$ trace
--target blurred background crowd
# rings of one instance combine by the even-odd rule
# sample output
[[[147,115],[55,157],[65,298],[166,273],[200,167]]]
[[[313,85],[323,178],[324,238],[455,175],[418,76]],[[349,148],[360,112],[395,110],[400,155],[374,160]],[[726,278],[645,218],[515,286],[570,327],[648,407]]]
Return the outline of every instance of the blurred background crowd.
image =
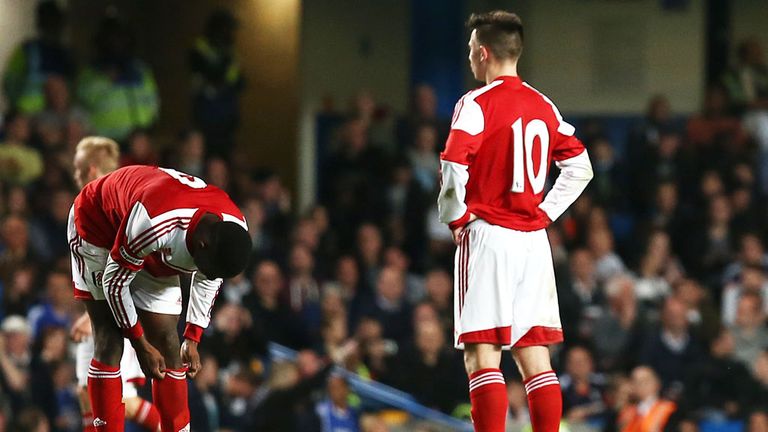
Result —
[[[387,431],[408,416],[395,411],[367,409],[331,364],[409,393],[423,405],[466,420],[470,412],[461,352],[453,350],[453,245],[449,231],[436,220],[439,158],[451,121],[439,114],[436,92],[428,85],[414,86],[410,110],[397,114],[362,89],[343,111],[328,103],[318,117],[325,126],[324,149],[318,156],[318,198],[311,208],[299,209],[285,180],[269,167],[251,164],[238,157],[235,134],[241,119],[240,94],[246,84],[233,47],[237,19],[224,10],[213,13],[186,56],[191,81],[188,125],[174,138],[160,140],[154,132],[161,102],[152,68],[135,54],[133,30],[117,16],[106,16],[97,28],[89,58],[77,60],[60,35],[66,24],[61,8],[44,1],[37,9],[37,36],[18,46],[1,73],[6,102],[0,133],[0,431],[76,431],[80,428],[69,327],[82,310],[72,297],[66,229],[68,211],[77,192],[72,179],[73,149],[86,134],[106,135],[122,143],[122,165],[157,164],[198,176],[230,193],[247,218],[253,241],[252,263],[243,275],[226,281],[202,344],[204,370],[189,383],[193,431],[323,431],[342,430]],[[596,176],[583,197],[548,230],[554,256],[566,343],[552,352],[563,389],[565,419],[571,427],[621,431],[627,417],[663,398],[674,411],[664,426],[670,430],[768,430],[768,232],[766,228],[768,184],[768,75],[764,47],[752,39],[739,43],[730,69],[707,87],[699,113],[684,117],[675,114],[675,102],[661,93],[650,98],[642,116],[622,130],[626,144],[620,152],[600,119],[576,118],[577,132],[590,153]],[[505,358],[511,431],[528,426],[526,393],[509,358]],[[294,361],[273,361],[269,353],[270,341],[299,351]],[[439,427],[409,423],[406,430],[439,431]]]

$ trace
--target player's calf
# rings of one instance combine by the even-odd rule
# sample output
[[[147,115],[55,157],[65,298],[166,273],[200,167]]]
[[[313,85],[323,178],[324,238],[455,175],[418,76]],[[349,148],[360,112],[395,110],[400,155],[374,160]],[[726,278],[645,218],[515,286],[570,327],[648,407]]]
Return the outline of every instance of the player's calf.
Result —
[[[499,368],[501,357],[501,347],[489,344],[466,344],[464,353],[465,365],[469,378],[469,390],[472,409],[472,418],[475,430],[479,432],[504,432],[508,403],[505,381]]]
[[[166,366],[165,377],[161,380],[152,379],[152,388],[153,400],[160,414],[162,431],[174,432],[189,431],[190,415],[188,405],[186,370],[182,364],[180,354],[180,344],[176,328],[179,316],[139,311],[140,318],[145,327],[146,336],[152,345],[156,347],[165,358]]]
[[[86,307],[91,318],[94,336],[94,357],[89,364],[87,385],[93,416],[92,425],[96,432],[122,432],[124,428],[124,408],[122,402],[122,383],[119,364],[123,351],[123,338],[122,334],[115,324],[106,301],[85,301]]]
[[[528,399],[531,421],[534,432],[558,432],[562,414],[562,395],[559,381],[551,367],[549,349],[545,346],[529,346],[531,347],[514,348],[512,354],[524,379],[524,383]]]

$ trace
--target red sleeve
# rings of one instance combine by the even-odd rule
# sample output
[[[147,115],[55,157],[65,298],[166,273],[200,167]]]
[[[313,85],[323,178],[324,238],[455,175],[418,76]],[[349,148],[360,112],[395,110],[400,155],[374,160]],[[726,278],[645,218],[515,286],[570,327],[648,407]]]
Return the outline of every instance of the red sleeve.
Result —
[[[552,151],[552,159],[555,161],[562,161],[577,156],[583,152],[585,148],[581,141],[573,135],[569,136],[558,133],[555,134],[558,138]]]

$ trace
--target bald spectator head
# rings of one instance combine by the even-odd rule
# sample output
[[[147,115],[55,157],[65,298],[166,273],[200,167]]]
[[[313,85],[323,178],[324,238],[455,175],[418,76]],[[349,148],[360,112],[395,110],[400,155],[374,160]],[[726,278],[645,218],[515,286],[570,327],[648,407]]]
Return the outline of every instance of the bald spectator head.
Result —
[[[763,308],[763,300],[760,295],[752,292],[745,292],[740,297],[738,302],[735,323],[737,327],[744,329],[755,329],[765,325],[765,316]]]

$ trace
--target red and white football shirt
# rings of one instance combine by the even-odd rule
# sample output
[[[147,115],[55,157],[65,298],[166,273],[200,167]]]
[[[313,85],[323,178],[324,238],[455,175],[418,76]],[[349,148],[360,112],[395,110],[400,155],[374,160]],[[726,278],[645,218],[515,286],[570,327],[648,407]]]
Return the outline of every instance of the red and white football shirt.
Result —
[[[502,76],[483,87],[469,92],[457,103],[448,140],[441,156],[442,184],[438,204],[441,221],[453,228],[466,225],[471,213],[491,224],[521,231],[534,231],[544,228],[563,213],[585,188],[592,175],[591,165],[584,146],[574,135],[574,128],[563,120],[558,110],[551,101],[518,77]],[[552,160],[556,162],[561,172],[553,187],[542,202],[546,180]]]

